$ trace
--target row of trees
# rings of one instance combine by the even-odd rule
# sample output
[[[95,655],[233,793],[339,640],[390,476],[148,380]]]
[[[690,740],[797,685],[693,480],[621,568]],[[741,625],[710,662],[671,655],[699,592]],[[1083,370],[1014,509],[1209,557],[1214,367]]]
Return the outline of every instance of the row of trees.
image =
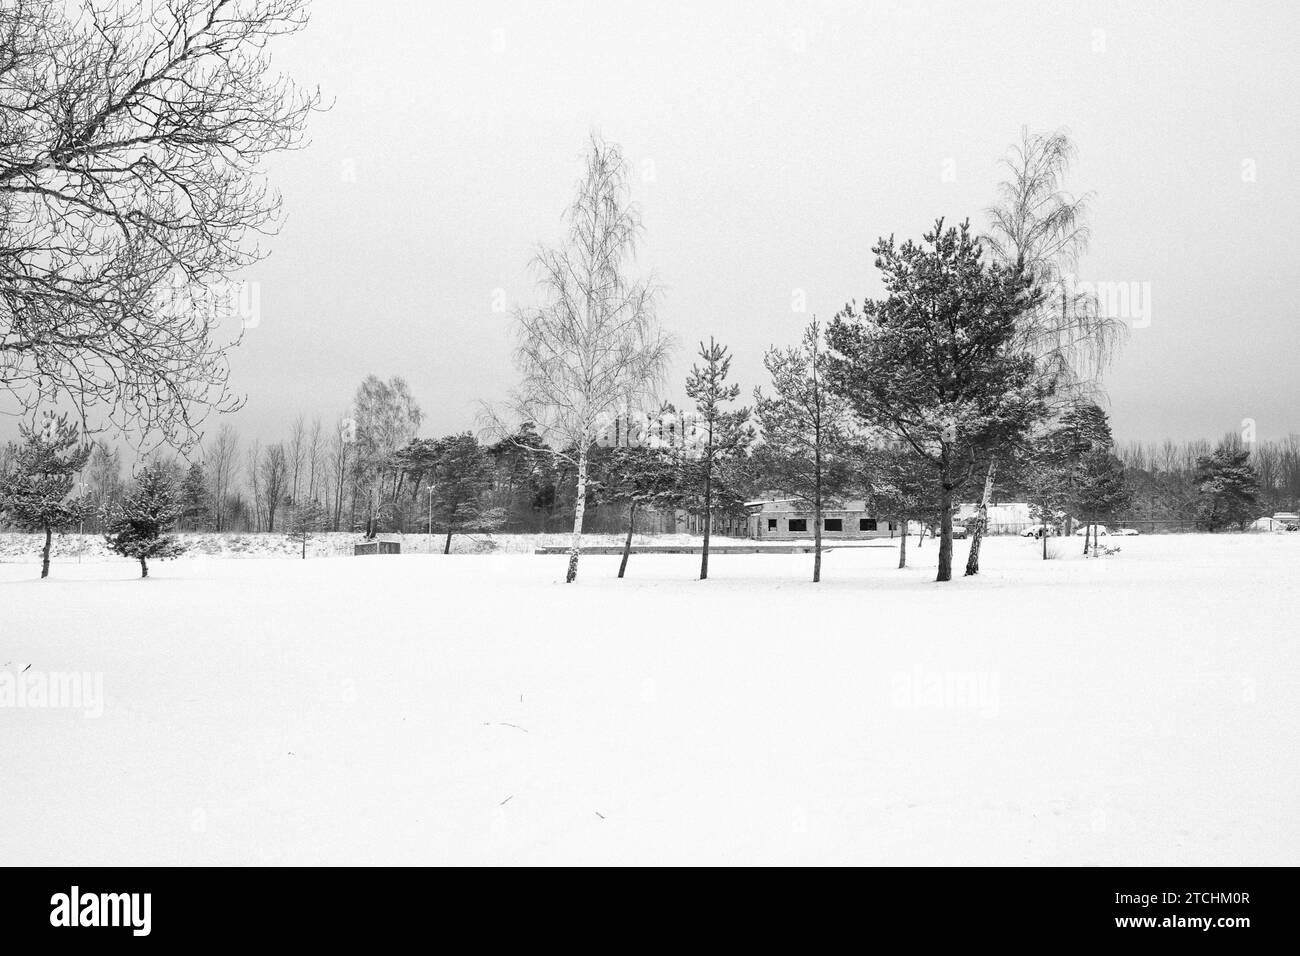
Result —
[[[939,580],[951,578],[952,514],[956,497],[977,475],[985,476],[985,500],[991,492],[996,466],[1084,393],[1083,357],[1105,353],[1112,326],[1087,303],[1053,294],[1054,284],[1086,239],[1081,206],[1059,187],[1072,150],[1064,136],[1034,137],[1026,133],[987,240],[973,233],[968,223],[946,228],[941,219],[919,244],[883,239],[873,248],[887,295],[847,306],[831,321],[823,348],[821,329],[813,323],[799,348],[767,355],[774,394],[755,396],[767,475],[811,505],[817,537],[813,577],[819,576],[821,512],[825,498],[841,480],[869,489],[872,481],[850,465],[851,449],[866,444],[906,451],[904,471],[925,473],[940,525]],[[592,138],[585,175],[568,215],[570,229],[565,246],[536,257],[547,304],[517,313],[519,343],[516,358],[523,382],[507,407],[516,421],[532,422],[554,453],[577,465],[574,529],[567,581],[576,576],[591,451],[609,418],[644,408],[659,384],[670,344],[655,324],[652,285],[626,278],[640,224],[627,197],[625,166],[617,148]],[[726,381],[729,361],[725,348],[710,340],[686,385],[698,418],[688,460],[703,480],[704,543],[700,576],[706,578],[715,479],[721,480],[724,461],[750,443],[749,409],[730,409],[740,390]],[[966,572],[978,572],[978,536]]]
[[[1059,280],[1085,243],[1084,204],[1060,188],[1071,150],[1065,137],[1026,135],[1016,151],[988,235],[938,221],[919,243],[883,238],[873,247],[886,295],[845,306],[825,329],[815,318],[794,347],[770,349],[763,360],[772,384],[741,408],[726,346],[709,339],[684,383],[685,411],[657,403],[672,342],[656,324],[654,283],[627,277],[641,223],[627,197],[627,169],[618,149],[593,137],[563,244],[534,258],[547,302],[517,315],[519,387],[504,406],[484,411],[497,440],[484,446],[471,434],[418,438],[423,415],[405,380],[370,375],[358,387],[350,409],[329,428],[299,418],[286,441],[243,447],[228,426],[191,462],[155,460],[148,465],[174,489],[183,528],[286,530],[304,538],[318,530],[439,530],[450,543],[455,532],[550,527],[555,516],[573,515],[568,581],[575,579],[588,506],[600,503],[626,507],[629,547],[639,511],[684,511],[701,516],[704,536],[699,577],[706,578],[714,517],[741,514],[745,498],[777,493],[792,497],[813,515],[815,581],[820,577],[822,515],[828,503],[848,495],[866,499],[879,514],[938,527],[940,581],[952,577],[952,518],[957,498],[983,485],[965,573],[978,573],[984,509],[993,494],[1030,499],[1044,525],[1066,511],[1092,524],[1126,513],[1137,495],[1090,389],[1115,338],[1113,324]],[[1250,466],[1225,451],[1196,459],[1196,512],[1212,530],[1242,520],[1254,502]],[[80,521],[105,522],[124,492],[117,452],[102,444],[70,453],[62,466],[96,507],[75,509]],[[15,451],[14,480],[46,466]],[[659,422],[658,430],[634,427],[640,420]],[[70,522],[72,510],[45,528]]]
[[[769,394],[756,389],[753,409],[728,407],[740,394],[728,381],[729,355],[716,341],[701,346],[701,362],[692,371],[686,390],[698,400],[693,416],[682,416],[670,405],[662,406],[649,424],[622,420],[591,449],[586,503],[624,510],[627,531],[619,576],[625,575],[638,514],[687,512],[705,517],[744,515],[746,499],[776,493],[791,497],[813,516],[814,550],[813,581],[819,580],[822,513],[829,504],[847,496],[864,498],[874,512],[905,527],[914,522],[940,530],[953,509],[933,479],[934,463],[903,441],[884,441],[856,424],[851,405],[836,390],[816,320],[796,348],[770,350],[764,361],[773,379]],[[132,486],[119,481],[117,494],[105,501],[76,480],[95,455],[67,419],[47,415],[41,428],[24,428],[22,442],[8,446],[0,476],[0,515],[8,524],[43,533],[42,576],[48,575],[52,535],[79,526],[105,531],[115,551],[141,559],[176,555],[181,547],[166,533],[174,527],[201,524],[206,489],[201,468],[156,460],[141,467]],[[1104,410],[1086,403],[1067,410],[1053,426],[1020,442],[1017,454],[1005,457],[998,481],[999,497],[1026,498],[1045,529],[1071,514],[1090,524],[1131,519],[1141,478],[1115,454]],[[485,447],[470,433],[410,441],[392,456],[400,498],[427,509],[426,529],[445,533],[444,551],[449,553],[454,533],[499,530],[507,524],[507,509],[495,503],[516,497],[521,478],[555,458],[527,426],[510,438]],[[1195,462],[1196,519],[1210,531],[1251,521],[1258,510],[1258,478],[1247,451],[1232,436]],[[309,535],[329,527],[330,515],[319,499],[288,502],[283,530],[301,541],[304,558]],[[906,566],[906,533],[900,535],[899,567]],[[707,533],[700,575],[707,577]]]
[[[1204,526],[1213,531],[1224,524],[1214,509],[1208,506],[1202,489],[1208,477],[1233,469],[1243,469],[1244,491],[1249,491],[1253,479],[1253,494],[1237,497],[1241,505],[1234,510],[1234,523],[1273,513],[1300,511],[1300,435],[1293,434],[1280,441],[1245,442],[1238,432],[1230,432],[1216,444],[1206,441],[1150,444],[1128,443],[1116,451],[1126,465],[1134,491],[1131,514],[1158,527]]]
[[[103,526],[107,543],[114,552],[139,561],[142,577],[148,577],[148,560],[175,557],[184,549],[169,533],[182,514],[176,482],[168,470],[156,465],[143,468],[132,486],[108,507],[97,507],[91,498],[73,495],[77,473],[91,456],[91,446],[80,441],[77,427],[64,416],[46,413],[40,427],[22,427],[20,442],[10,449],[8,466],[0,475],[0,515],[22,528],[42,533],[41,578],[49,577],[52,536],[84,521],[88,513],[95,513]]]
[[[814,324],[799,347],[768,354],[771,391],[739,409],[724,347],[704,344],[686,389],[694,419],[689,432],[648,460],[626,450],[601,461],[603,431],[658,404],[672,343],[656,322],[657,283],[629,275],[642,223],[628,200],[628,171],[618,148],[593,138],[562,242],[534,257],[544,302],[517,314],[519,386],[508,402],[484,412],[495,443],[481,447],[471,436],[419,439],[420,411],[401,379],[367,378],[337,422],[298,422],[285,442],[245,444],[227,427],[199,444],[206,413],[239,404],[228,390],[223,310],[238,272],[261,255],[254,239],[278,220],[279,200],[263,177],[267,157],[298,145],[318,98],[271,69],[268,48],[306,23],[304,0],[177,0],[155,9],[105,1],[74,10],[51,0],[19,0],[0,12],[0,387],[24,412],[70,403],[81,417],[160,436],[187,457],[145,462],[175,489],[183,527],[260,530],[466,528],[550,529],[568,519],[573,533],[568,579],[573,581],[589,501],[627,502],[629,530],[647,504],[684,506],[706,518],[732,507],[743,490],[786,489],[819,515],[828,497],[853,488],[894,511],[930,514],[942,529],[940,577],[951,575],[950,504],[960,494],[988,504],[997,489],[1019,484],[1045,508],[1066,499],[1083,512],[1081,475],[1115,472],[1112,453],[1094,440],[1086,463],[1068,416],[1084,414],[1122,328],[1065,281],[1086,247],[1088,195],[1072,196],[1063,184],[1075,151],[1065,134],[1025,134],[1004,162],[1007,173],[981,233],[938,225],[918,244],[884,239],[874,248],[887,293],[880,300],[847,305],[824,330]],[[1240,521],[1257,493],[1274,504],[1296,502],[1294,454],[1261,445],[1243,461],[1241,449],[1205,449],[1176,470],[1124,450],[1134,506],[1196,516],[1212,528]],[[59,478],[95,506],[76,511],[97,532],[130,494],[118,450],[76,441],[61,454]],[[26,435],[0,468],[15,503],[52,474]],[[978,573],[982,519],[976,523],[965,573]],[[8,521],[26,521],[11,503]]]
[[[1122,335],[1123,325],[1067,279],[1088,244],[1087,195],[1074,197],[1063,186],[1075,150],[1066,135],[1026,133],[1005,163],[1008,172],[983,234],[939,220],[919,243],[883,238],[873,248],[886,295],[842,308],[824,332],[815,319],[796,348],[771,350],[764,360],[773,384],[769,395],[756,391],[753,409],[732,407],[740,388],[727,382],[729,355],[717,342],[703,343],[685,390],[695,412],[690,438],[678,448],[626,449],[614,457],[604,492],[627,498],[629,543],[638,507],[653,504],[697,510],[705,519],[700,578],[707,578],[711,517],[748,492],[778,491],[801,502],[814,515],[814,581],[820,577],[822,512],[828,500],[855,492],[885,514],[934,520],[940,532],[939,581],[952,578],[952,517],[957,498],[982,485],[965,574],[977,574],[988,505],[998,488],[1030,499],[1045,526],[1067,510],[1090,525],[1085,550],[1094,542],[1091,526],[1129,512],[1137,495],[1095,396],[1099,379]],[[521,385],[504,410],[533,425],[541,441],[519,446],[571,462],[576,468],[573,536],[567,581],[576,576],[593,452],[609,418],[643,412],[657,393],[669,344],[655,325],[653,287],[626,277],[640,223],[627,199],[624,166],[617,149],[593,138],[585,176],[569,214],[570,233],[564,247],[537,256],[546,304],[517,314]],[[1252,470],[1241,454],[1221,450],[1196,461],[1197,514],[1211,530],[1242,521],[1253,505]],[[509,435],[500,413],[492,414],[500,434]]]

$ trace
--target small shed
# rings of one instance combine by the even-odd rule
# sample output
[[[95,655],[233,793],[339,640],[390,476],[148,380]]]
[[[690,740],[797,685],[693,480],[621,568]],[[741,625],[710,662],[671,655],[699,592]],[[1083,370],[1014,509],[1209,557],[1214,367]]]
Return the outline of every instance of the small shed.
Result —
[[[400,542],[392,541],[372,541],[358,544],[354,546],[354,556],[381,554],[399,554],[401,550]]]

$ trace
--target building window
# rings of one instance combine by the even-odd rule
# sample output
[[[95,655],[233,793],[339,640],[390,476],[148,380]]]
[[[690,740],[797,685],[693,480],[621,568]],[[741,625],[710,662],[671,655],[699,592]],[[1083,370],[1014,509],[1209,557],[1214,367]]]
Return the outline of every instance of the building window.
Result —
[[[824,520],[824,530],[828,532],[843,532],[843,520],[840,518],[828,518]]]
[[[767,521],[767,528],[769,531],[773,531],[777,530],[778,523],[777,519],[773,518],[769,518]]]
[[[877,519],[864,518],[859,520],[859,530],[866,532],[877,531]]]
[[[788,524],[788,530],[791,532],[807,532],[807,519],[789,519]]]
[[[893,533],[896,529],[895,522],[891,521],[888,524],[888,530]]]

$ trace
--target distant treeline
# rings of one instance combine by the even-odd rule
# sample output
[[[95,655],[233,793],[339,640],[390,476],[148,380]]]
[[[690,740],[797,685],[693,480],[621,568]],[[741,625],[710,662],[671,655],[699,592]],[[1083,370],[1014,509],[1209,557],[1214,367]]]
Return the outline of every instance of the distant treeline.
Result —
[[[1219,443],[1202,440],[1178,443],[1170,440],[1157,443],[1132,442],[1118,446],[1115,452],[1125,466],[1126,479],[1134,492],[1128,515],[1133,519],[1163,522],[1196,522],[1200,517],[1201,497],[1198,480],[1198,462],[1219,447],[1249,452],[1249,463],[1254,469],[1258,482],[1257,496],[1259,516],[1300,510],[1300,434],[1290,434],[1283,439],[1246,442],[1238,432],[1228,432]]]

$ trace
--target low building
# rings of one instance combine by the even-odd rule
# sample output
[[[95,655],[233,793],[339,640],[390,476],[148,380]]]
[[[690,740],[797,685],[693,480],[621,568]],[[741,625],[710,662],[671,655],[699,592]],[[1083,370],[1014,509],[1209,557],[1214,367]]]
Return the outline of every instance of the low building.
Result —
[[[807,539],[814,535],[812,507],[800,498],[772,498],[745,502],[748,512],[748,536],[755,539],[784,540]],[[854,540],[895,537],[899,532],[895,522],[876,516],[869,511],[864,501],[847,500],[828,503],[823,509],[823,538],[827,540]]]

